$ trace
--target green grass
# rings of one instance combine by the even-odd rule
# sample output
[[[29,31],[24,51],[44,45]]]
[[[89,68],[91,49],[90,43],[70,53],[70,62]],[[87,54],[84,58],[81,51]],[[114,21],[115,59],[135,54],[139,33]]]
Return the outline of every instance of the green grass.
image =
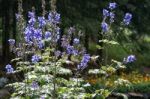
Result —
[[[122,87],[117,87],[117,89],[113,91],[118,92],[123,92],[121,93],[131,92],[135,92],[146,93],[150,92],[150,82],[148,82],[144,83],[133,84],[129,87],[124,87],[126,86]]]

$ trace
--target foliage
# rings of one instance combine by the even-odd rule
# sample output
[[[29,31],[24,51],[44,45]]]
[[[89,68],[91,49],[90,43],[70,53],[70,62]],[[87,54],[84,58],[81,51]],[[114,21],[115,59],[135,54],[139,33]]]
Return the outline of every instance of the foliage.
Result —
[[[128,74],[121,73],[123,74],[116,76],[118,75],[113,75],[106,78],[105,77],[105,81],[102,77],[97,76],[99,77],[90,77],[87,79],[85,80],[89,83],[93,84],[94,86],[91,87],[97,88],[96,87],[101,85],[102,86],[108,87],[108,89],[113,89],[115,90],[113,91],[115,92],[119,92],[123,93],[130,92],[138,92],[145,93],[150,91],[149,87],[150,77],[149,75],[143,75],[138,72],[132,72]],[[121,86],[117,86],[117,88],[114,89],[114,86],[115,86],[115,82],[122,85]],[[121,84],[122,83],[124,82],[125,83],[126,81],[127,87],[125,84]],[[121,79],[118,79],[119,78]],[[127,80],[124,80],[125,79]]]
[[[147,83],[142,83],[132,84],[129,89],[129,87],[122,86],[124,87],[119,87],[114,91],[117,92],[123,92],[121,93],[130,92],[137,92],[146,93],[150,91],[149,85],[150,86],[149,82],[145,82]]]
[[[89,98],[104,99],[109,96],[116,87],[121,86],[130,86],[130,82],[126,80],[122,79],[116,79],[114,89],[111,90],[107,89],[107,85],[103,85],[94,89],[90,92],[91,84],[85,82],[85,80],[83,76],[84,72],[83,72],[88,65],[89,61],[96,61],[99,56],[94,57],[87,53],[87,52],[83,46],[83,36],[80,31],[73,27],[68,28],[64,34],[61,34],[60,29],[60,14],[53,9],[47,16],[43,10],[43,16],[36,16],[34,10],[28,12],[28,18],[27,25],[23,18],[21,9],[19,12],[16,16],[17,16],[18,23],[20,34],[20,42],[16,42],[12,39],[9,40],[10,47],[12,52],[16,53],[16,58],[10,62],[16,62],[17,67],[14,73],[14,68],[10,64],[6,65],[7,74],[11,74],[18,72],[23,72],[25,78],[22,82],[18,82],[7,85],[15,88],[15,92],[12,95],[12,99],[17,98],[30,98],[34,99],[41,98],[64,98],[62,99],[69,98],[77,99],[84,98]],[[107,53],[107,48],[106,43],[110,46],[115,45],[119,45],[119,43],[113,40],[111,37],[112,36],[111,25],[114,21],[115,14],[114,10],[117,4],[115,3],[109,3],[109,10],[103,9],[103,20],[101,26],[101,35],[103,35],[103,39],[99,41],[104,44],[104,52],[106,52],[104,58],[104,64],[97,64],[102,66],[100,68],[93,71],[91,69],[88,74],[97,73],[103,74],[102,79],[103,79],[102,83],[104,83],[107,77],[111,76],[119,69],[124,69],[126,64],[131,63],[135,61],[135,55],[129,55],[123,62],[115,61],[117,60],[112,60],[110,65],[108,61],[107,63],[108,58]],[[133,16],[129,13],[126,13],[124,18],[122,22],[123,25],[129,25],[129,24]]]

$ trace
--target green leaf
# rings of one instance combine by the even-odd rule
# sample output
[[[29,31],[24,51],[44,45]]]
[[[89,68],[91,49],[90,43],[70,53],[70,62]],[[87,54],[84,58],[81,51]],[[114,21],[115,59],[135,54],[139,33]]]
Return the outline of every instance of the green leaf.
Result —
[[[103,40],[99,40],[99,42],[102,42],[106,44],[119,45],[119,43],[115,41],[104,39]]]
[[[99,45],[96,45],[96,48],[99,49],[103,49],[103,47]]]
[[[11,60],[11,62],[20,61],[22,59],[20,58],[15,58]]]

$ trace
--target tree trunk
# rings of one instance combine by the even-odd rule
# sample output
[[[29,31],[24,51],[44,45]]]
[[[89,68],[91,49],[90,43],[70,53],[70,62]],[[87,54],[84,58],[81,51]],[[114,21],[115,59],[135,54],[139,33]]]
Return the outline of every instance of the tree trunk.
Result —
[[[8,63],[9,61],[9,57],[10,59],[9,54],[9,42],[8,44],[9,35],[12,29],[11,24],[12,26],[11,22],[13,21],[13,10],[12,12],[13,8],[12,10],[13,5],[12,7],[13,3],[12,4],[13,0],[2,0],[2,31],[3,29],[2,34],[2,53],[3,61],[4,63]]]

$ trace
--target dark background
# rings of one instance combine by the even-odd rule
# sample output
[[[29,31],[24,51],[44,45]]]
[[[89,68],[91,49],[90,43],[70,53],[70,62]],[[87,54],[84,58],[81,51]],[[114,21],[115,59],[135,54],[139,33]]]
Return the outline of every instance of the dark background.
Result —
[[[136,66],[150,66],[150,32],[150,0],[57,0],[56,7],[57,7],[57,11],[61,14],[61,30],[62,32],[67,28],[71,26],[75,26],[77,28],[82,30],[85,36],[85,44],[84,44],[89,53],[94,54],[99,54],[95,52],[96,46],[96,42],[100,39],[99,35],[98,35],[101,30],[101,27],[100,27],[102,19],[102,9],[107,7],[110,1],[118,3],[117,4],[116,15],[115,22],[112,27],[113,27],[114,33],[118,33],[122,35],[117,38],[116,38],[121,45],[122,46],[114,46],[108,49],[109,57],[110,60],[112,58],[120,61],[129,54],[133,54],[136,55],[137,60],[136,62]],[[16,30],[16,21],[15,14],[17,13],[18,5],[17,0],[0,0],[0,63],[2,68],[7,62],[8,64],[10,60],[12,56],[13,55],[9,52],[8,39],[12,38],[16,39],[19,34]],[[42,13],[41,0],[23,0],[23,10],[24,18],[27,19],[27,11],[31,11],[32,7],[36,7],[35,8],[36,13],[39,17]],[[120,25],[120,23],[123,19],[123,17],[126,12],[129,12],[133,14],[133,18],[131,23],[129,27],[124,29],[123,31],[119,31]],[[51,9],[50,5],[49,0],[46,0],[46,9],[47,13]]]

